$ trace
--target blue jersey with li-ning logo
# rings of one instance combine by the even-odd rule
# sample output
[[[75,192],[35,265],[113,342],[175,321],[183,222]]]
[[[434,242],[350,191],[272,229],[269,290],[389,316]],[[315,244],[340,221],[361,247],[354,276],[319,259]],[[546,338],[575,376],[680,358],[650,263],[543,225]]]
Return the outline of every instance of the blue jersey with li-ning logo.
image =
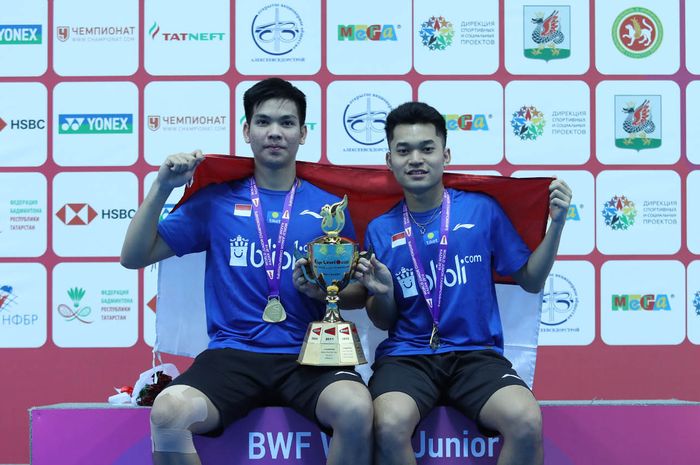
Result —
[[[292,278],[295,249],[306,255],[307,244],[322,235],[320,211],[324,205],[337,203],[340,199],[303,180],[297,189],[292,209],[285,246],[280,285],[280,299],[287,313],[287,319],[279,323],[269,323],[262,320],[263,311],[268,299],[268,284],[250,196],[249,179],[208,186],[197,192],[159,224],[158,233],[178,256],[206,250],[205,299],[208,332],[210,339],[209,348],[232,348],[257,352],[280,353],[299,353],[309,322],[322,319],[325,303],[307,297],[294,288]],[[273,257],[277,255],[276,247],[286,191],[275,191],[259,188],[264,222]],[[346,209],[346,224],[340,235],[355,240],[353,226]]]
[[[492,268],[502,275],[509,275],[520,269],[527,261],[531,253],[497,202],[487,195],[447,189],[452,200],[448,240],[447,258],[439,325],[441,345],[436,352],[431,349],[429,343],[432,327],[432,316],[420,289],[404,232],[401,202],[369,224],[366,233],[365,248],[372,247],[378,259],[388,267],[393,276],[394,298],[400,313],[397,322],[388,332],[388,338],[377,347],[376,356],[426,354],[465,350],[492,349],[503,354],[503,335],[492,274]],[[434,211],[411,214],[420,223],[431,220],[423,235],[413,221],[412,228],[419,255],[432,293],[436,277],[440,221],[440,214],[433,216]]]

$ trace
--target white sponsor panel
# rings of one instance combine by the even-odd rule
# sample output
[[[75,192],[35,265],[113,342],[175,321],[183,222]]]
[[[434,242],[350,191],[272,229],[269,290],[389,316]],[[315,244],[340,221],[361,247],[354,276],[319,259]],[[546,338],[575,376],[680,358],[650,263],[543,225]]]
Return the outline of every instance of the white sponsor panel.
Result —
[[[39,257],[45,253],[47,246],[47,181],[44,175],[40,173],[0,173],[0,226],[0,257]]]
[[[129,166],[136,162],[138,155],[138,88],[131,82],[62,82],[55,86],[53,93],[53,157],[56,163],[62,166]]]
[[[546,346],[577,346],[591,344],[595,338],[595,271],[593,265],[587,261],[564,261],[558,260],[554,265],[544,286],[540,323],[539,345]]]
[[[41,76],[47,71],[47,46],[50,34],[47,29],[48,13],[48,3],[44,0],[26,0],[21,2],[3,2],[0,20],[0,76],[8,77],[21,76]]]
[[[690,342],[697,345],[700,344],[700,261],[695,260],[689,264],[687,270],[687,303],[688,307],[687,316],[687,335]]]
[[[53,29],[50,35],[53,41],[53,64],[55,72],[62,76],[121,76],[132,75],[137,71],[139,63],[139,0],[124,0],[117,2],[96,2],[89,0],[64,0],[53,3]]]
[[[696,255],[700,255],[700,171],[691,171],[687,177],[686,190],[687,188],[686,197],[687,201],[686,216],[686,229],[687,246],[690,252]]]
[[[120,255],[122,245],[128,225],[138,206],[137,198],[138,190],[136,175],[129,172],[99,172],[71,173],[63,172],[56,175],[53,182],[52,218],[53,230],[53,247],[56,254],[63,257],[116,257]]]
[[[596,87],[596,156],[603,164],[624,164],[628,165],[673,164],[680,159],[680,89],[674,81],[636,81],[603,81]]]
[[[602,171],[598,176],[596,182],[596,226],[597,248],[602,254],[644,254],[653,255],[674,254],[679,251],[681,234],[681,211],[680,178],[676,171],[646,170],[644,171]]]
[[[504,118],[506,159],[511,163],[541,165],[549,164],[562,165],[578,165],[586,163],[590,156],[590,118],[589,87],[584,81],[511,81],[505,88],[505,111]]]
[[[679,261],[628,260],[630,261],[606,261],[601,268],[601,290],[600,294],[601,334],[602,340],[609,345],[679,345],[685,340],[686,305],[685,290],[685,266]]]
[[[687,85],[686,92],[685,106],[686,112],[686,154],[689,161],[700,166],[700,131],[696,131],[692,123],[700,118],[700,81],[692,81]]]
[[[385,165],[385,155],[388,149],[384,128],[388,113],[397,106],[412,99],[411,85],[404,81],[335,81],[330,83],[327,90],[327,156],[331,163],[342,165]]]
[[[445,116],[447,129],[447,147],[451,148],[451,165],[496,165],[503,159],[503,118],[502,111],[503,89],[500,83],[493,81],[426,81],[420,84],[418,91],[418,101],[427,102]]]
[[[93,347],[131,347],[136,343],[138,336],[138,296],[137,271],[125,269],[118,263],[60,263],[53,269],[52,306],[52,339],[57,346],[82,348]]]
[[[680,14],[680,1],[661,2],[652,0],[625,0],[613,2],[605,0],[596,0],[594,8],[595,12],[595,33],[596,67],[600,73],[615,75],[646,74],[673,74],[678,71],[680,64],[680,36],[679,32]]]
[[[696,32],[697,26],[700,22],[700,2],[690,0],[685,2],[685,11],[684,15],[685,25],[685,52],[686,68],[692,73],[697,75],[700,74],[700,44],[696,39]]]
[[[144,65],[147,72],[152,75],[221,75],[229,71],[231,54],[230,45],[231,41],[230,22],[230,2],[223,0],[208,0],[205,5],[183,0],[150,0],[145,2],[143,39],[144,43]]]
[[[505,63],[507,71],[513,74],[541,74],[554,75],[569,74],[578,75],[583,74],[589,69],[589,2],[585,0],[573,0],[566,2],[551,0],[533,2],[526,0],[505,0]]]
[[[512,177],[548,177],[555,176],[568,184],[573,194],[566,221],[566,225],[563,231],[558,251],[559,255],[587,255],[592,252],[594,247],[595,219],[598,210],[595,206],[594,197],[594,179],[591,173],[587,171],[570,171],[550,170],[534,171],[529,170],[525,171],[516,171],[512,173]]]
[[[316,162],[320,161],[322,152],[321,143],[321,136],[323,129],[321,114],[321,88],[315,81],[289,81],[305,94],[307,103],[306,116],[307,135],[304,145],[300,146],[296,159],[299,161]],[[245,113],[243,103],[243,94],[258,81],[242,81],[236,86],[234,99],[235,113],[235,124],[233,128],[235,135],[235,156],[253,157],[250,145],[245,142],[242,133],[245,120]]]
[[[47,337],[47,274],[44,265],[39,263],[2,263],[0,267],[0,348],[37,348],[43,346]]]
[[[326,11],[327,41],[326,63],[330,72],[337,75],[391,75],[406,74],[411,70],[412,60],[412,31],[411,0],[387,0],[380,2],[372,0],[356,0],[351,9],[344,2],[328,2]]]
[[[429,75],[439,74],[446,75],[488,75],[496,72],[499,66],[499,2],[495,0],[487,0],[465,8],[465,2],[458,0],[444,0],[440,2],[429,0],[414,0],[413,21],[413,31],[414,67],[418,73]]]
[[[0,88],[0,139],[0,166],[9,167],[23,166],[34,167],[42,165],[47,160],[47,88],[41,83],[1,83]]]
[[[230,90],[226,83],[218,81],[195,81],[190,82],[152,82],[146,85],[144,92],[144,157],[150,165],[160,166],[168,155],[200,149],[206,154],[230,154]]]
[[[283,2],[275,1],[235,2],[235,66],[239,73],[246,75],[309,75],[317,73],[321,66],[321,0],[287,0]]]

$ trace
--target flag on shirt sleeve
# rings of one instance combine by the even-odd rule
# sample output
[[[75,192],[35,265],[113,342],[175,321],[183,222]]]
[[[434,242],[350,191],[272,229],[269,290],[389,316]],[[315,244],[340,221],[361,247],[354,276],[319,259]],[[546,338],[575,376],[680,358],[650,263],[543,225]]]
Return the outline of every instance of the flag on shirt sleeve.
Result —
[[[171,258],[160,262],[156,322],[156,351],[181,355],[195,356],[207,347],[208,340],[204,318],[203,275],[204,252],[191,257]],[[372,169],[297,162],[297,175],[317,186],[340,197],[347,194],[349,201],[348,207],[356,232],[356,237],[362,242],[368,222],[386,211],[403,198],[402,190],[388,169]],[[470,175],[446,173],[443,180],[446,186],[461,190],[482,192],[497,200],[529,248],[534,250],[543,237],[547,225],[549,197],[548,187],[552,178],[526,178],[520,179],[497,176]],[[541,295],[524,293],[518,286],[501,286],[513,282],[509,278],[495,275],[503,322],[506,354],[525,381],[532,385],[541,307]],[[196,191],[210,184],[245,178],[253,175],[253,159],[220,155],[207,155],[196,171],[192,182],[175,208],[187,200]],[[376,333],[372,340],[367,340],[367,333],[362,339],[368,360],[373,360],[374,349],[385,333],[369,329],[372,325],[367,321],[360,321],[357,329],[368,328],[368,333]],[[365,311],[344,312],[345,319],[366,319]],[[400,232],[390,232],[392,236],[392,246],[399,246],[405,239]],[[247,213],[247,206],[236,204],[233,212],[239,216]],[[511,307],[517,314],[517,318],[510,318]],[[509,329],[511,324],[517,324],[514,330]],[[524,298],[527,308],[521,306]]]

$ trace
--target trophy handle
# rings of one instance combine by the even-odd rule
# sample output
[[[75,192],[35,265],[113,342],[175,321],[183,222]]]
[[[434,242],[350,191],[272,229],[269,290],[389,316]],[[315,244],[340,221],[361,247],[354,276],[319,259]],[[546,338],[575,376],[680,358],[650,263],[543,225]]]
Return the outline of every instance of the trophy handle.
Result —
[[[303,258],[307,260],[307,264],[301,267],[302,272],[306,280],[314,284],[319,284],[316,280],[311,278],[310,269],[308,262],[308,256],[304,255],[295,247],[294,253],[293,253],[295,261]]]

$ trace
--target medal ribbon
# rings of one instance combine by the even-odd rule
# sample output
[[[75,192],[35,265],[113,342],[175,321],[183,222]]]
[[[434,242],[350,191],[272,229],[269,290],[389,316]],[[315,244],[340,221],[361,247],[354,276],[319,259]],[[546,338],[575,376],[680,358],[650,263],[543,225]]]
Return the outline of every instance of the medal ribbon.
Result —
[[[254,177],[250,177],[250,193],[253,209],[253,213],[261,246],[268,285],[269,293],[268,298],[275,298],[279,299],[282,264],[284,255],[284,246],[288,230],[292,207],[298,182],[296,178],[292,187],[285,197],[279,233],[276,244],[276,255],[274,263],[268,240],[259,193]]]
[[[412,233],[412,229],[408,213],[408,209],[405,200],[403,206],[403,221],[404,231],[406,235],[409,251],[417,277],[419,287],[424,297],[430,312],[433,319],[434,327],[438,326],[443,291],[447,257],[448,238],[450,218],[451,200],[446,188],[443,193],[443,199],[441,209],[440,235],[438,251],[437,270],[437,274],[432,295],[430,291],[426,273],[419,256],[415,237]]]

